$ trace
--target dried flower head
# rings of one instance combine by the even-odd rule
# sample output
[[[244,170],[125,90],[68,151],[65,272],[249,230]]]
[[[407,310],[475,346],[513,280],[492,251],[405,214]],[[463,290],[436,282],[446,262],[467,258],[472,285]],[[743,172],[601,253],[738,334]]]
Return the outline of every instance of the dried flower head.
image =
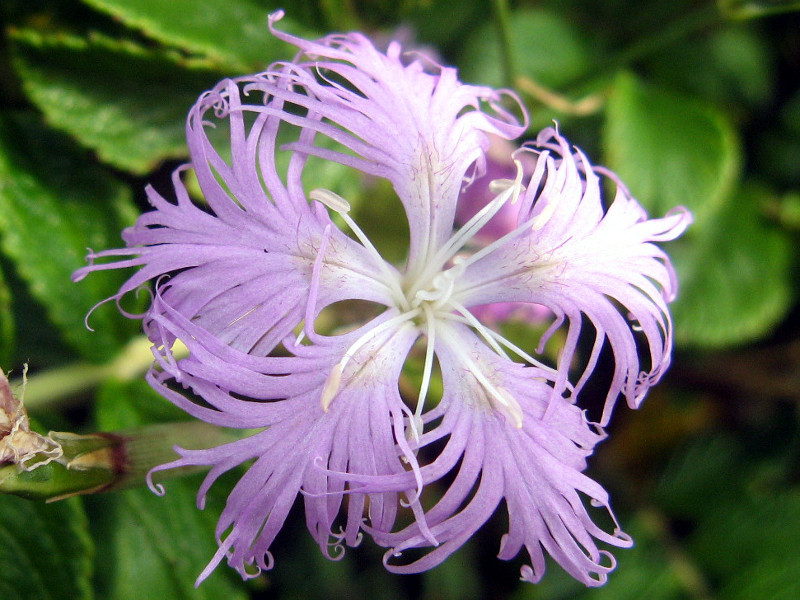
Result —
[[[114,299],[153,281],[153,300],[142,321],[158,358],[147,379],[165,397],[198,419],[229,427],[264,429],[249,438],[206,450],[179,450],[180,458],[162,468],[207,464],[211,469],[199,493],[199,504],[220,473],[253,460],[231,493],[217,527],[219,549],[200,581],[224,558],[245,577],[272,566],[271,546],[299,492],[303,499],[308,528],[323,553],[336,559],[345,545],[357,545],[365,532],[388,549],[383,562],[394,572],[417,572],[434,567],[464,543],[505,500],[510,527],[500,546],[500,558],[511,559],[525,546],[530,559],[521,576],[535,582],[544,574],[545,552],[586,585],[602,584],[615,561],[597,542],[623,547],[631,540],[617,528],[608,533],[593,523],[582,498],[611,511],[606,491],[583,473],[619,395],[635,408],[669,365],[672,330],[667,304],[675,295],[675,278],[668,258],[654,243],[677,238],[691,220],[683,208],[651,220],[613,174],[593,166],[552,127],[517,152],[536,161],[530,176],[518,164],[513,177],[491,182],[492,199],[458,228],[454,224],[459,198],[485,170],[490,135],[514,140],[527,129],[527,116],[513,93],[460,83],[454,69],[434,65],[420,56],[403,57],[396,42],[383,54],[358,32],[309,41],[272,30],[301,51],[293,62],[274,64],[264,73],[224,81],[202,95],[188,116],[187,135],[192,163],[174,172],[175,203],[147,189],[153,209],[123,233],[127,248],[90,254],[91,265],[76,273],[76,280],[99,269],[138,267]],[[327,189],[307,189],[303,179],[312,156],[391,182],[410,228],[406,263],[389,264],[351,216],[349,201]],[[547,306],[554,318],[540,346],[562,325],[567,340],[556,365],[547,366],[479,320],[470,308],[494,303],[526,303]],[[612,348],[615,364],[600,424],[591,424],[576,401],[605,344]],[[336,303],[355,300],[378,307],[347,329],[316,330],[322,311],[336,318]],[[499,210],[513,210],[513,227],[490,243],[473,244],[474,237]],[[417,393],[405,398],[398,385],[411,350],[421,353],[422,376]],[[585,323],[593,324],[594,343],[574,386],[569,373]],[[181,179],[189,167],[196,173],[205,202],[194,202]],[[601,190],[601,176],[616,184],[616,195],[605,210]],[[170,349],[178,338],[190,349],[189,357],[175,360]],[[433,484],[447,489],[431,503],[420,492]],[[431,381],[441,373],[442,398],[429,398]],[[403,562],[402,552],[420,547],[416,560]],[[399,512],[409,511],[410,519],[397,526]]]
[[[0,369],[0,466],[8,463],[15,465],[19,471],[29,471],[45,465],[51,461],[60,458],[63,452],[61,446],[49,436],[45,436],[31,430],[29,417],[23,404],[22,397],[18,398],[14,395],[6,375]],[[23,373],[23,381],[27,370],[27,364]]]

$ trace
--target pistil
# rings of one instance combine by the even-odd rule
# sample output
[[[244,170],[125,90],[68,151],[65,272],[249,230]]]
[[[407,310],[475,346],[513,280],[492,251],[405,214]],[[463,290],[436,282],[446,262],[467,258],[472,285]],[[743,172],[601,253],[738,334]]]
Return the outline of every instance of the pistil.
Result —
[[[456,283],[473,259],[456,255],[464,246],[507,202],[516,203],[524,189],[522,185],[522,164],[516,160],[517,174],[515,180],[495,180],[490,187],[498,195],[455,233],[426,266],[422,275],[414,280],[407,291],[403,292],[398,274],[393,272],[361,229],[349,215],[350,205],[345,199],[329,190],[315,189],[308,196],[313,200],[318,201],[339,215],[371,255],[381,270],[399,314],[372,328],[354,342],[345,352],[340,362],[333,366],[324,384],[320,400],[322,408],[326,413],[341,388],[345,368],[352,357],[380,333],[412,321],[427,339],[422,377],[415,409],[406,426],[406,439],[419,440],[423,432],[423,413],[431,382],[438,323],[449,320],[458,321],[467,325],[478,333],[494,352],[505,359],[509,358],[503,347],[507,348],[532,365],[547,368],[508,340],[481,323],[455,296]],[[466,370],[470,372],[483,390],[490,405],[504,414],[515,427],[521,428],[523,415],[521,408],[512,395],[489,380],[479,367],[460,347],[456,339],[450,345],[458,355]],[[444,268],[448,261],[453,261],[449,268]]]

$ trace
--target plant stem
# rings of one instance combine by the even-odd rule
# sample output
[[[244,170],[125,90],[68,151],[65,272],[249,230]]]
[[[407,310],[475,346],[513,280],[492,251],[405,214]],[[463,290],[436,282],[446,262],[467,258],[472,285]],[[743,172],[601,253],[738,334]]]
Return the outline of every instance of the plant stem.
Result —
[[[546,87],[521,74],[516,80],[514,88],[525,94],[545,106],[565,114],[580,116],[587,116],[599,112],[603,107],[606,98],[604,93],[597,93],[586,96],[578,100],[573,100]]]
[[[24,382],[19,378],[11,383],[15,388],[21,390],[17,395],[24,395],[24,405],[32,411],[41,410],[55,406],[63,406],[80,394],[99,386],[105,379],[113,377],[124,380],[130,380],[139,376],[149,368],[153,361],[150,342],[145,336],[139,336],[130,341],[117,356],[109,363],[102,365],[81,362],[40,372],[28,377]],[[187,355],[187,349],[181,344],[177,342],[172,352],[177,359]]]
[[[509,9],[507,0],[493,0],[493,4],[495,15],[495,20],[499,37],[500,45],[501,60],[504,80],[506,85],[513,86],[516,78],[516,73],[511,46],[512,42],[510,34],[509,21]]]

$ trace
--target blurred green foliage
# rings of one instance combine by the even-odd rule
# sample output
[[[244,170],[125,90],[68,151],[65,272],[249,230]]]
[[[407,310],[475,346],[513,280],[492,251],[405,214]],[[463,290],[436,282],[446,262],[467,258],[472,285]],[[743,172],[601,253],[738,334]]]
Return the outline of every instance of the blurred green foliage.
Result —
[[[325,561],[304,533],[300,510],[275,545],[277,568],[247,584],[223,567],[196,591],[192,582],[215,552],[214,529],[230,480],[218,483],[203,513],[193,505],[197,479],[171,482],[164,499],[140,489],[46,505],[0,496],[0,598],[317,598],[346,597],[452,599],[792,599],[800,597],[800,564],[792,550],[800,545],[798,410],[800,399],[800,354],[797,253],[800,218],[800,20],[796,1],[680,0],[399,1],[321,0],[287,4],[281,29],[308,36],[355,27],[381,40],[396,36],[409,46],[436,52],[440,62],[458,65],[465,81],[518,88],[538,128],[558,119],[562,131],[594,160],[615,170],[654,217],[681,203],[693,209],[695,222],[687,236],[669,246],[683,287],[673,308],[677,349],[672,372],[639,412],[621,411],[595,461],[593,474],[610,490],[624,528],[636,538],[636,548],[618,552],[619,567],[602,590],[586,590],[553,566],[538,587],[517,582],[519,564],[494,559],[503,525],[499,518],[441,567],[419,576],[393,577],[381,569],[381,551],[371,546],[351,551],[339,564]],[[270,0],[4,0],[0,10],[0,260],[0,368],[17,372],[30,361],[32,378],[40,368],[111,362],[137,332],[138,322],[122,319],[112,304],[97,309],[84,328],[86,311],[116,290],[123,274],[103,271],[74,286],[69,275],[83,264],[87,246],[97,250],[123,245],[118,232],[147,207],[141,190],[149,180],[167,194],[169,171],[185,157],[184,116],[197,96],[220,78],[259,70],[294,53],[268,33],[267,16],[281,4]],[[166,402],[129,374],[63,399],[78,411],[38,413],[32,397],[31,414],[73,429],[110,429],[181,418]],[[388,189],[335,166],[312,170],[313,186],[340,190],[352,203],[372,238],[379,238],[388,204],[358,201],[387,196]],[[400,253],[397,231],[377,243]]]

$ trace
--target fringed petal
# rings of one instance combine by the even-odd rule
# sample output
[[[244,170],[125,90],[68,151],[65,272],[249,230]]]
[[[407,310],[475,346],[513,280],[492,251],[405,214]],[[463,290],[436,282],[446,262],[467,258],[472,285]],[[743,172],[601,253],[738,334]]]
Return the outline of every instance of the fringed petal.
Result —
[[[315,346],[297,346],[295,356],[267,358],[230,362],[232,352],[185,318],[165,322],[190,349],[190,357],[177,361],[175,374],[196,397],[171,389],[171,373],[154,368],[148,379],[161,394],[194,416],[216,424],[242,428],[267,427],[263,431],[243,440],[205,450],[178,450],[180,458],[155,470],[194,465],[209,465],[211,470],[199,492],[198,501],[202,507],[206,491],[222,473],[248,461],[255,459],[232,491],[217,527],[220,550],[198,580],[204,579],[223,558],[246,578],[272,565],[270,548],[298,494],[303,494],[308,529],[328,558],[339,557],[344,544],[357,545],[365,518],[381,530],[392,528],[400,498],[417,496],[416,458],[402,436],[407,411],[396,387],[405,358],[418,333],[408,325],[377,329],[389,320],[384,317],[346,335],[321,339]],[[325,408],[319,403],[328,375],[347,353],[352,351],[333,399]],[[333,527],[347,495],[346,517],[340,531]],[[362,476],[381,482],[373,492],[358,481]],[[352,343],[366,335],[370,338],[355,351]]]
[[[561,377],[555,391],[559,394],[566,381],[577,347],[584,315],[595,328],[595,343],[574,392],[578,393],[594,368],[605,340],[612,348],[616,364],[600,423],[607,424],[617,397],[622,393],[631,407],[638,407],[649,388],[658,381],[669,366],[672,342],[672,324],[667,305],[676,295],[677,282],[669,257],[653,243],[677,238],[692,221],[686,209],[676,209],[662,219],[648,219],[644,210],[614,176],[603,169],[594,169],[583,154],[572,150],[554,128],[542,131],[534,147],[541,152],[537,171],[523,199],[517,228],[492,249],[469,265],[458,283],[458,297],[468,306],[504,302],[521,302],[542,305],[553,311],[557,319],[539,347],[562,322],[568,323],[567,343],[560,358]],[[599,173],[606,175],[617,185],[616,197],[604,212]]]
[[[520,572],[531,582],[542,577],[546,553],[586,585],[600,585],[615,563],[599,543],[623,548],[631,542],[619,529],[609,533],[596,526],[585,506],[586,497],[610,512],[607,492],[584,474],[587,459],[606,434],[577,408],[577,397],[607,340],[616,360],[601,424],[606,422],[620,393],[635,407],[669,364],[672,330],[667,304],[676,294],[675,276],[667,256],[653,243],[677,238],[691,219],[683,209],[652,221],[611,172],[593,167],[554,130],[545,130],[531,149],[513,154],[516,177],[487,188],[494,197],[454,234],[457,205],[469,182],[484,182],[490,134],[511,140],[528,128],[525,110],[519,118],[501,106],[513,93],[459,83],[455,70],[403,53],[395,42],[383,54],[357,32],[308,41],[274,30],[280,11],[269,20],[274,35],[300,49],[293,62],[272,64],[266,72],[223,81],[201,96],[190,112],[186,127],[191,163],[173,173],[174,203],[148,187],[151,210],[123,233],[127,248],[89,253],[90,264],[74,274],[75,281],[104,268],[138,268],[112,299],[117,302],[149,282],[152,302],[141,319],[156,361],[146,378],[159,393],[195,418],[226,427],[261,430],[245,439],[207,450],[176,449],[180,458],[155,470],[202,465],[212,467],[198,493],[198,506],[219,476],[243,463],[251,463],[230,494],[216,530],[219,548],[198,582],[224,560],[247,578],[273,566],[272,545],[298,495],[302,496],[308,529],[325,556],[336,560],[366,532],[387,548],[386,566],[394,572],[417,572],[435,566],[457,549],[505,502],[510,519],[499,557],[510,560],[525,546],[531,561]],[[349,204],[330,190],[305,190],[303,177],[311,156],[389,180],[403,205],[410,232],[408,259],[400,269],[386,263],[349,213]],[[564,324],[567,341],[556,369],[550,369],[479,321],[519,314],[519,305],[547,307],[555,317],[541,344]],[[406,358],[419,338],[427,339],[422,381],[414,413],[397,390]],[[595,340],[578,383],[573,387],[568,374],[585,320],[593,324]],[[333,304],[353,299],[377,304],[378,317],[341,313]],[[443,398],[425,403],[437,359],[443,379]],[[600,175],[618,184],[616,198],[606,211],[601,201]],[[191,167],[205,199],[192,199],[181,177]],[[352,237],[339,230],[327,210],[347,224]],[[188,357],[172,352],[178,340],[188,348]],[[400,511],[410,518],[395,526]]]
[[[394,533],[371,532],[378,542],[391,548],[383,559],[390,571],[404,573],[418,572],[434,567],[455,551],[487,521],[504,498],[509,515],[509,531],[502,541],[499,557],[506,560],[516,556],[524,544],[532,562],[522,570],[523,577],[535,581],[542,576],[546,551],[569,573],[587,585],[600,585],[613,567],[613,558],[597,546],[597,541],[620,547],[631,546],[630,538],[620,531],[605,532],[593,522],[581,498],[586,495],[594,504],[609,508],[608,495],[602,487],[583,474],[588,456],[605,435],[600,428],[586,421],[583,412],[568,400],[560,397],[554,409],[546,371],[513,363],[491,352],[477,337],[460,324],[450,328],[440,327],[437,354],[441,365],[447,410],[441,424],[421,439],[423,447],[433,439],[446,437],[446,445],[437,458],[421,469],[425,485],[437,487],[439,479],[455,470],[444,493],[432,507],[425,509],[425,522],[438,544],[430,544],[416,523]],[[514,398],[523,416],[518,428],[473,371],[465,371],[464,353],[492,386]],[[405,550],[432,548],[408,564],[396,564]]]
[[[289,184],[284,184],[266,165],[274,165],[275,159],[264,160],[263,153],[275,150],[281,118],[261,114],[248,129],[244,122],[241,82],[227,80],[202,96],[189,115],[187,129],[194,170],[200,182],[208,206],[201,206],[191,200],[179,174],[189,167],[181,167],[172,178],[177,202],[172,204],[150,187],[147,195],[155,210],[142,215],[134,226],[123,233],[129,249],[90,253],[91,264],[74,273],[76,282],[95,270],[141,266],[113,297],[118,300],[149,281],[159,281],[158,293],[183,315],[202,324],[205,329],[239,350],[265,355],[303,320],[315,262],[324,238],[328,237],[319,275],[321,281],[315,307],[317,311],[342,299],[361,299],[390,306],[393,297],[380,278],[389,265],[376,265],[372,254],[331,225],[328,214],[309,205],[298,182],[303,159],[292,159],[299,164],[290,170]],[[227,131],[232,158],[229,164],[215,149],[208,136],[209,129],[219,135]],[[260,108],[269,107],[279,114],[284,101],[264,96]],[[297,134],[298,139],[309,139],[313,132],[303,131]],[[106,259],[117,261],[109,263],[97,262]]]
[[[419,56],[404,56],[397,42],[390,44],[386,54],[379,52],[366,37],[358,33],[332,35],[317,41],[307,41],[273,29],[275,35],[302,50],[293,64],[284,66],[282,75],[291,86],[292,95],[283,95],[289,103],[306,108],[309,114],[298,118],[287,115],[295,124],[322,133],[343,147],[339,154],[321,147],[299,143],[285,146],[292,150],[337,161],[391,181],[404,206],[410,224],[409,273],[423,270],[426,261],[451,235],[458,196],[468,171],[477,160],[482,170],[489,142],[486,132],[510,139],[519,136],[527,127],[527,114],[520,108],[523,123],[501,106],[506,98],[519,105],[514,93],[460,83],[454,69],[436,65]]]

